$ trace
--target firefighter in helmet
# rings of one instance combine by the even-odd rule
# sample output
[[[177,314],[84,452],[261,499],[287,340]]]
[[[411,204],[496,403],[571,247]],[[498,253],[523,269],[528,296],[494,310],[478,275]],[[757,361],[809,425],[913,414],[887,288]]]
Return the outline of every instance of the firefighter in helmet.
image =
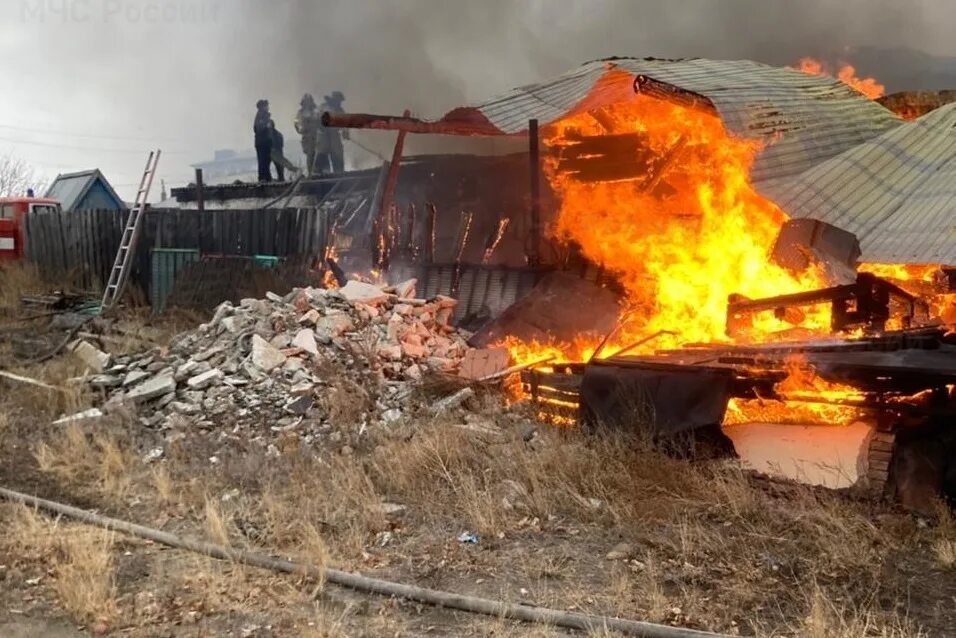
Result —
[[[302,149],[306,159],[306,175],[312,176],[317,170],[317,147],[320,135],[321,121],[321,112],[318,108],[312,95],[307,93],[300,102],[300,108],[294,122],[295,129],[301,136]]]
[[[344,156],[343,139],[349,139],[348,130],[322,126],[320,121],[319,141],[317,155],[317,162],[320,172],[327,172],[340,173],[344,171]],[[344,112],[342,105],[345,96],[339,91],[335,91],[325,97],[320,111],[336,114]]]

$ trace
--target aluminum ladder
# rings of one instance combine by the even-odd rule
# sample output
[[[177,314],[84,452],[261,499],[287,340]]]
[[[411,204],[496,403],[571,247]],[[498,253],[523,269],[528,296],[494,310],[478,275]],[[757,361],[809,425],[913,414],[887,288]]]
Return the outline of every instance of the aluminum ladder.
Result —
[[[146,205],[148,196],[155,174],[161,151],[158,149],[150,152],[139,186],[133,206],[130,211],[117,252],[108,282],[105,288],[101,304],[101,312],[105,312],[109,309],[119,300],[127,283]]]

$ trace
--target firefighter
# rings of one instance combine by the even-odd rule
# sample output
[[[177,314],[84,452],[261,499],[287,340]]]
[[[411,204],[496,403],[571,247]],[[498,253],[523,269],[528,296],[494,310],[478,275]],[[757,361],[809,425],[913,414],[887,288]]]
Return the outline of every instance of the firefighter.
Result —
[[[340,173],[344,171],[344,151],[342,139],[349,139],[348,129],[341,130],[325,126],[321,126],[320,130],[318,151],[316,160],[321,172],[327,172]],[[335,91],[325,97],[321,110],[337,114],[344,112],[342,105],[345,96],[339,91]]]
[[[273,141],[272,134],[272,122],[269,110],[268,100],[261,99],[256,103],[257,110],[254,122],[254,138],[258,168],[258,181],[263,182],[271,181],[270,167]]]
[[[277,179],[280,183],[285,181],[285,169],[295,173],[298,169],[289,159],[285,157],[283,152],[284,146],[284,137],[280,131],[275,127],[274,121],[270,121],[270,125],[272,133],[272,139],[271,158],[276,170]]]
[[[300,102],[300,108],[294,122],[295,129],[301,136],[302,149],[306,159],[306,175],[310,176],[315,172],[317,159],[316,157],[318,136],[321,125],[321,113],[317,107],[312,95],[307,93]]]

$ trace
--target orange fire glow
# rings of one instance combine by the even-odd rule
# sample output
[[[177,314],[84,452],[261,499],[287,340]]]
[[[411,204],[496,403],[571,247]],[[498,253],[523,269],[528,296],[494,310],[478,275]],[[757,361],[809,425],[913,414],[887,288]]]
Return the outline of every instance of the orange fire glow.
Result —
[[[946,276],[938,265],[883,264],[867,263],[860,266],[858,270],[872,273],[895,283],[912,294],[919,296],[928,303],[930,319],[941,320],[945,324],[956,324],[956,293],[950,292]]]
[[[834,73],[825,65],[816,59],[807,57],[800,60],[796,69],[806,73],[816,75],[833,75],[839,80],[871,99],[875,99],[882,96],[886,87],[873,78],[860,78],[856,76],[856,70],[852,65],[844,64]]]
[[[639,95],[634,100],[605,108],[600,122],[585,113],[562,120],[546,132],[549,148],[564,152],[585,136],[634,135],[633,159],[650,158],[651,178],[587,181],[560,170],[560,154],[552,154],[547,167],[549,180],[562,201],[553,233],[557,239],[576,243],[586,258],[614,272],[626,293],[626,309],[632,318],[599,355],[605,356],[659,331],[676,331],[678,335],[664,335],[633,352],[642,352],[694,342],[729,342],[725,333],[727,297],[733,292],[756,298],[806,290],[824,285],[818,272],[797,276],[768,262],[768,254],[786,214],[751,188],[748,174],[759,145],[728,135],[719,119],[712,114]],[[515,362],[531,362],[551,353],[561,360],[587,360],[595,350],[599,338],[581,336],[574,344],[522,344],[512,340],[507,343]],[[765,339],[782,338],[795,327],[767,313],[755,317],[755,332]],[[824,332],[829,328],[829,308],[823,306],[807,310],[801,329]]]
[[[759,422],[845,425],[851,423],[863,414],[858,407],[841,403],[862,401],[865,397],[853,387],[824,381],[801,357],[794,357],[786,363],[787,377],[775,385],[774,389],[781,399],[755,399],[751,400],[731,399],[725,419],[726,424]]]
[[[773,264],[767,258],[786,215],[776,205],[759,195],[749,183],[750,168],[760,147],[755,142],[730,136],[714,114],[641,95],[629,101],[603,108],[599,114],[574,114],[543,131],[547,149],[546,173],[560,204],[551,233],[554,239],[576,245],[585,258],[613,273],[624,292],[619,330],[596,356],[604,358],[647,337],[655,337],[630,353],[644,354],[694,343],[734,343],[726,334],[726,308],[730,293],[762,298],[828,286],[821,272],[812,271],[797,275]],[[850,387],[825,382],[799,360],[788,366],[788,377],[774,388],[781,399],[731,401],[727,423],[757,421],[844,424],[859,416],[859,408],[820,402],[858,401],[863,397]],[[779,319],[770,312],[755,315],[751,333],[738,337],[741,342],[786,340],[830,333],[829,306],[824,304]],[[510,351],[514,363],[588,361],[597,350],[601,335],[577,335],[572,343],[526,343],[510,337],[501,344]],[[933,276],[928,268],[870,265],[865,269],[879,275],[892,274],[921,279]],[[605,152],[602,139],[612,139],[613,149]]]

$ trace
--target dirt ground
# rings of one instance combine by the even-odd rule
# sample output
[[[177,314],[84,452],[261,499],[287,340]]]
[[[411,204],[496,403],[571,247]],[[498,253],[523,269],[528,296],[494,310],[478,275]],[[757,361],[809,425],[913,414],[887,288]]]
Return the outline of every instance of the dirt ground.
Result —
[[[0,367],[61,387],[54,391],[0,379],[0,485],[190,537],[406,583],[526,604],[652,621],[736,635],[836,637],[950,636],[956,631],[956,520],[942,508],[936,521],[919,521],[890,505],[750,476],[728,461],[690,461],[663,457],[626,432],[591,434],[539,424],[520,406],[505,410],[500,395],[481,393],[469,414],[431,417],[418,413],[386,427],[363,427],[355,411],[341,405],[337,436],[310,447],[291,435],[271,450],[230,435],[228,425],[169,437],[127,415],[76,425],[51,425],[58,416],[90,406],[97,398],[66,381],[80,372],[78,363],[65,354],[38,365],[13,356],[17,341],[44,334],[43,320],[24,327],[17,301],[24,282],[0,270]],[[0,503],[0,636],[316,636],[564,636],[572,633],[352,592],[301,576],[280,574],[208,558],[47,515],[22,506]],[[143,314],[127,317],[113,347],[135,349],[167,340],[182,322],[150,320]],[[462,532],[473,532],[478,542],[459,542]]]

